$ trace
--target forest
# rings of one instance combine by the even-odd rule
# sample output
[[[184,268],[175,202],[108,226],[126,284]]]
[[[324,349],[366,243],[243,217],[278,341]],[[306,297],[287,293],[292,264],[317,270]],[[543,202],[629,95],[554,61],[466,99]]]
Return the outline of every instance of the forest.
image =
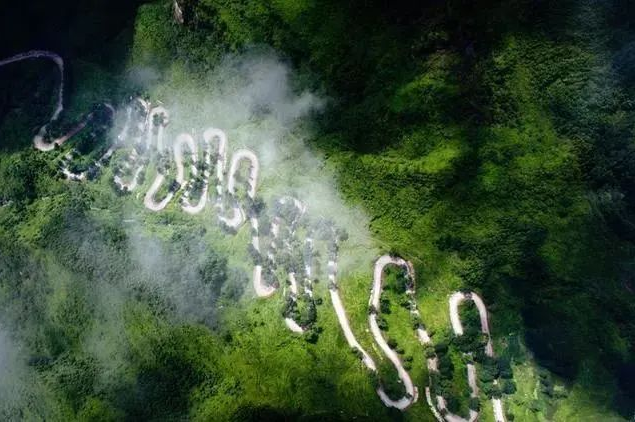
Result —
[[[506,421],[631,421],[635,416],[635,154],[635,18],[635,4],[624,0],[443,0],[406,1],[258,0],[59,0],[4,4],[0,19],[0,60],[28,50],[52,50],[64,59],[64,113],[47,127],[51,137],[60,136],[91,116],[86,127],[49,153],[34,149],[32,139],[51,114],[60,77],[51,63],[31,59],[0,67],[0,420],[436,420],[423,394],[426,386],[447,398],[447,408],[460,414],[481,410],[481,420],[496,420],[488,400],[502,396]],[[253,165],[236,170],[246,226],[218,226],[212,211],[189,217],[173,200],[161,213],[144,210],[142,194],[118,190],[112,176],[130,171],[121,152],[99,161],[124,123],[122,111],[135,97],[171,111],[150,124],[150,131],[164,127],[170,139],[183,130],[201,134],[211,124],[226,131],[230,152],[245,148],[256,151],[261,164],[257,201],[249,194]],[[285,282],[267,301],[252,291],[252,262],[263,266],[264,280],[281,276],[273,264],[264,264],[249,239],[277,237],[253,218],[292,221],[294,211],[275,204],[274,197],[293,194],[309,204],[306,218],[281,231],[278,249],[288,243],[295,254],[279,255],[280,266],[297,267],[303,251],[291,238],[315,233],[315,278],[312,293],[291,300]],[[419,398],[404,411],[384,406],[374,390],[381,388],[396,399],[406,387],[369,333],[368,319],[374,320],[419,389]],[[491,335],[482,330],[475,307],[460,305],[464,335],[453,333],[447,300],[456,291],[477,293],[487,305]],[[412,275],[387,266],[379,308],[369,304],[375,259],[387,254],[412,262]],[[360,347],[349,347],[330,297],[340,295]],[[155,196],[173,195],[182,201],[178,178],[170,176]],[[477,365],[479,394],[471,394],[465,375],[468,365]],[[60,169],[88,173],[87,181],[66,180]],[[161,162],[146,165],[149,176],[169,172]],[[287,330],[284,317],[300,321],[301,335]],[[366,350],[378,365],[376,373],[362,366]],[[412,332],[426,329],[433,341],[424,345]],[[337,256],[337,283],[327,262]],[[198,196],[207,185],[199,178],[192,192]],[[491,339],[496,358],[481,351]],[[438,360],[438,371],[429,370],[429,358]],[[145,192],[153,179],[140,177]],[[219,208],[235,206],[224,198]],[[111,117],[105,103],[118,109]]]

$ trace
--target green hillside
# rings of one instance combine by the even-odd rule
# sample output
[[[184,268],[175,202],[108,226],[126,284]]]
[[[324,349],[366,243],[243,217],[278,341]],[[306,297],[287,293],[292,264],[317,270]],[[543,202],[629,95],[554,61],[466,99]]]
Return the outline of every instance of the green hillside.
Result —
[[[55,108],[59,75],[51,61],[30,59],[0,67],[0,420],[102,421],[111,420],[378,420],[435,421],[424,392],[429,383],[448,400],[448,408],[461,416],[480,408],[482,421],[495,421],[490,398],[501,398],[508,421],[630,421],[635,415],[635,158],[635,6],[626,1],[442,1],[178,0],[183,22],[179,22],[173,1],[137,2],[94,0],[82,2],[37,0],[26,6],[13,1],[0,16],[0,59],[33,49],[54,51],[64,58],[64,113],[47,127],[50,138],[62,136],[93,113],[84,129],[50,151],[38,151],[31,141]],[[247,221],[236,230],[218,223],[212,199],[203,213],[189,216],[180,209],[184,195],[171,170],[157,197],[173,192],[175,198],[160,213],[147,210],[143,198],[165,163],[154,154],[137,191],[118,190],[113,178],[126,170],[127,151],[115,151],[103,166],[94,166],[126,126],[126,110],[136,97],[169,110],[169,120],[146,123],[156,138],[163,124],[170,143],[185,131],[200,139],[209,126],[227,133],[228,159],[241,147],[256,151],[261,168],[256,200],[248,196],[250,167],[238,168],[238,195]],[[281,236],[315,237],[315,280],[312,295],[289,302],[290,283],[268,298],[257,297],[252,284],[254,256],[249,216],[260,216],[260,237],[276,240],[265,222],[290,212],[275,202],[279,196],[294,195],[309,205],[305,217]],[[418,388],[418,400],[404,411],[384,406],[375,390],[381,386],[394,400],[405,392],[392,363],[374,340],[368,320],[377,311],[383,334]],[[495,358],[481,352],[489,337],[482,335],[475,307],[460,305],[465,335],[453,335],[447,301],[455,291],[475,291],[487,305]],[[368,308],[375,259],[387,253],[413,263],[414,280],[392,268],[386,271],[380,309]],[[354,334],[379,368],[369,372],[342,332],[331,296],[339,292]],[[275,259],[296,268],[304,244],[293,241]],[[471,398],[465,369],[475,363],[480,394]],[[286,316],[300,317],[308,331],[296,335],[284,325]],[[72,172],[88,171],[88,181],[70,181],[60,171],[68,160]],[[329,280],[329,258],[337,254],[337,284]],[[421,345],[414,332],[425,326],[433,344]],[[408,282],[421,317],[409,314]],[[440,372],[431,371],[425,361],[436,355]],[[233,195],[220,201],[230,210]]]

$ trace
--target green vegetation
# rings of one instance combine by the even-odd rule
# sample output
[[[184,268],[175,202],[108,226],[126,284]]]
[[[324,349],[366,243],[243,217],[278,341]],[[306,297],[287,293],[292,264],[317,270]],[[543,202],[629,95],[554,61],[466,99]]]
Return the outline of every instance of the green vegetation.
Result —
[[[192,219],[171,208],[160,214],[144,214],[138,197],[116,194],[111,182],[113,167],[83,184],[64,182],[52,157],[76,149],[70,169],[85,171],[112,138],[99,124],[108,122],[98,104],[107,99],[118,105],[135,92],[147,93],[155,102],[182,87],[189,93],[201,86],[229,54],[275,54],[290,64],[296,91],[310,90],[329,100],[311,126],[310,148],[325,157],[325,169],[337,175],[337,187],[347,202],[367,212],[375,246],[413,261],[416,272],[416,296],[422,318],[411,318],[403,304],[404,276],[395,268],[388,268],[379,324],[401,354],[421,392],[429,379],[424,359],[437,353],[441,373],[431,375],[433,389],[442,391],[452,412],[480,408],[483,420],[493,419],[487,397],[503,395],[506,408],[518,420],[621,420],[632,417],[635,397],[635,283],[633,279],[635,191],[633,22],[635,8],[624,0],[543,2],[513,1],[382,2],[181,0],[186,24],[174,23],[171,1],[142,2],[93,0],[81,4],[39,0],[27,6],[11,1],[0,16],[1,54],[6,56],[38,45],[60,52],[66,59],[68,74],[65,116],[50,129],[59,134],[93,110],[98,121],[50,156],[29,147],[34,132],[50,115],[57,78],[50,64],[31,61],[0,68],[0,336],[13,371],[0,385],[1,419],[98,420],[278,420],[282,418],[434,420],[423,399],[402,415],[384,408],[374,392],[376,382],[345,343],[329,301],[252,300],[247,228],[227,237],[208,215]],[[372,338],[365,333],[372,262],[352,257],[369,249],[342,246],[346,264],[337,281],[355,333],[380,365],[379,378],[387,391],[401,395],[394,369],[372,346]],[[488,306],[496,361],[481,354],[484,342],[472,307],[461,307],[466,334],[456,339],[448,333],[447,294],[463,287],[480,293]],[[466,353],[477,363],[481,401],[470,399],[466,378]],[[280,310],[314,327],[303,337],[285,331]],[[424,322],[436,346],[423,348],[411,332]],[[327,282],[316,283],[316,297],[328,298]],[[180,116],[197,113],[199,104],[187,104]],[[230,135],[242,143],[238,127]]]

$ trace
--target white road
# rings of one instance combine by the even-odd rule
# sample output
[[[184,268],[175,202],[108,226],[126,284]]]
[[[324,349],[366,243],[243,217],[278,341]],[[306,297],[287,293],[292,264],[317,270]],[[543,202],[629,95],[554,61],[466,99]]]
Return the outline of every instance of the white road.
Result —
[[[349,347],[359,350],[362,354],[362,361],[366,367],[373,371],[377,370],[376,364],[370,356],[362,347],[356,338],[351,328],[343,305],[337,289],[329,289],[332,304],[335,310],[339,323]]]
[[[253,272],[253,286],[257,296],[263,298],[269,297],[274,294],[276,290],[273,286],[265,285],[262,281],[262,265],[255,265]]]
[[[60,146],[80,131],[85,128],[93,117],[93,113],[89,113],[85,118],[65,134],[55,139],[49,141],[45,140],[48,130],[49,124],[58,119],[64,109],[63,105],[64,93],[64,62],[61,56],[51,51],[36,50],[26,52],[17,54],[6,59],[0,60],[0,67],[21,61],[33,59],[45,59],[53,61],[57,67],[59,72],[60,78],[57,91],[57,100],[55,108],[48,122],[41,127],[33,139],[33,144],[35,148],[41,151],[52,151],[56,146]],[[81,176],[66,171],[62,171],[70,180],[84,180]],[[106,103],[105,105],[111,112],[114,116],[114,109],[110,104]]]

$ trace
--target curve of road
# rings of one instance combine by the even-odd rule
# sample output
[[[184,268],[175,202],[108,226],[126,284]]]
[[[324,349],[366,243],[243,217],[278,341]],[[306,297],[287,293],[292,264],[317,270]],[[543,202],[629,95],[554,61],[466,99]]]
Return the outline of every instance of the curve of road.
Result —
[[[228,175],[227,190],[230,197],[231,205],[231,213],[229,217],[225,216],[219,214],[219,220],[229,228],[235,230],[242,226],[246,220],[246,216],[236,195],[236,177],[239,171],[241,162],[245,161],[249,163],[249,177],[247,183],[248,187],[247,192],[248,197],[253,200],[255,198],[256,188],[259,172],[259,162],[257,156],[252,151],[245,149],[239,149],[232,156],[230,167]]]
[[[33,144],[35,148],[41,151],[52,151],[56,146],[60,146],[79,132],[84,129],[93,118],[94,114],[92,112],[87,114],[80,122],[63,135],[52,140],[46,140],[48,132],[48,128],[50,124],[58,119],[64,110],[63,104],[64,96],[64,62],[61,56],[51,51],[39,50],[31,50],[31,51],[20,53],[0,61],[0,67],[22,61],[36,59],[43,59],[50,60],[55,64],[58,69],[60,77],[57,92],[57,99],[55,108],[48,122],[41,127],[33,139]],[[76,180],[82,180],[83,178],[67,170],[62,172],[69,178]],[[114,108],[108,103],[103,103],[111,112],[114,117]]]
[[[165,127],[168,123],[169,115],[166,109],[162,107],[154,107],[150,112],[148,116],[146,134],[146,151],[151,151],[154,146],[160,157],[163,155],[163,140]],[[165,197],[159,201],[155,200],[155,196],[165,181],[169,173],[169,168],[162,168],[161,163],[159,163],[158,171],[154,181],[148,190],[144,197],[144,204],[146,208],[152,211],[162,211],[174,197],[174,192],[171,187]],[[180,135],[175,144],[175,149],[180,146],[179,139],[182,139],[190,135]],[[157,127],[156,140],[156,146],[154,143],[154,127]],[[182,159],[182,155],[178,155],[176,159],[177,163]],[[193,141],[191,147],[195,149]],[[183,171],[182,164],[179,170]]]
[[[487,336],[487,342],[485,346],[485,354],[490,357],[494,357],[494,353],[490,333],[487,309],[481,297],[477,294],[473,292],[459,292],[452,293],[449,302],[451,324],[454,334],[458,336],[463,335],[463,327],[459,313],[459,305],[467,300],[471,300],[477,308],[479,315],[481,328],[481,332]],[[505,414],[503,409],[502,400],[499,398],[492,398],[492,402],[495,420],[497,422],[505,422]],[[472,396],[478,396],[478,389],[476,379],[476,367],[472,364],[468,364],[468,381],[472,392]],[[498,384],[498,380],[494,380],[494,385]],[[472,420],[476,420],[478,414],[476,411],[476,416]]]
[[[385,267],[389,265],[395,265],[405,268],[410,279],[413,280],[412,268],[406,261],[400,258],[384,255],[376,261],[374,269],[373,285],[369,302],[371,309],[369,316],[369,324],[371,332],[376,342],[380,348],[392,363],[396,369],[399,377],[406,391],[406,395],[398,400],[391,399],[381,388],[377,391],[382,401],[388,406],[403,410],[413,404],[418,399],[418,390],[414,385],[410,376],[404,367],[398,355],[388,344],[384,338],[378,323],[377,319],[380,306],[380,299],[383,288],[382,289],[383,276]]]
[[[49,151],[55,148],[56,145],[60,145],[81,129],[75,130],[71,130],[72,134],[68,137],[64,136],[49,143],[44,141],[48,126],[52,122],[57,120],[63,111],[64,83],[64,62],[61,56],[53,52],[41,50],[34,50],[20,53],[0,61],[0,67],[17,62],[26,60],[43,58],[53,61],[56,65],[59,71],[60,79],[57,92],[57,101],[55,109],[48,122],[40,128],[33,140],[34,146],[41,151]]]

